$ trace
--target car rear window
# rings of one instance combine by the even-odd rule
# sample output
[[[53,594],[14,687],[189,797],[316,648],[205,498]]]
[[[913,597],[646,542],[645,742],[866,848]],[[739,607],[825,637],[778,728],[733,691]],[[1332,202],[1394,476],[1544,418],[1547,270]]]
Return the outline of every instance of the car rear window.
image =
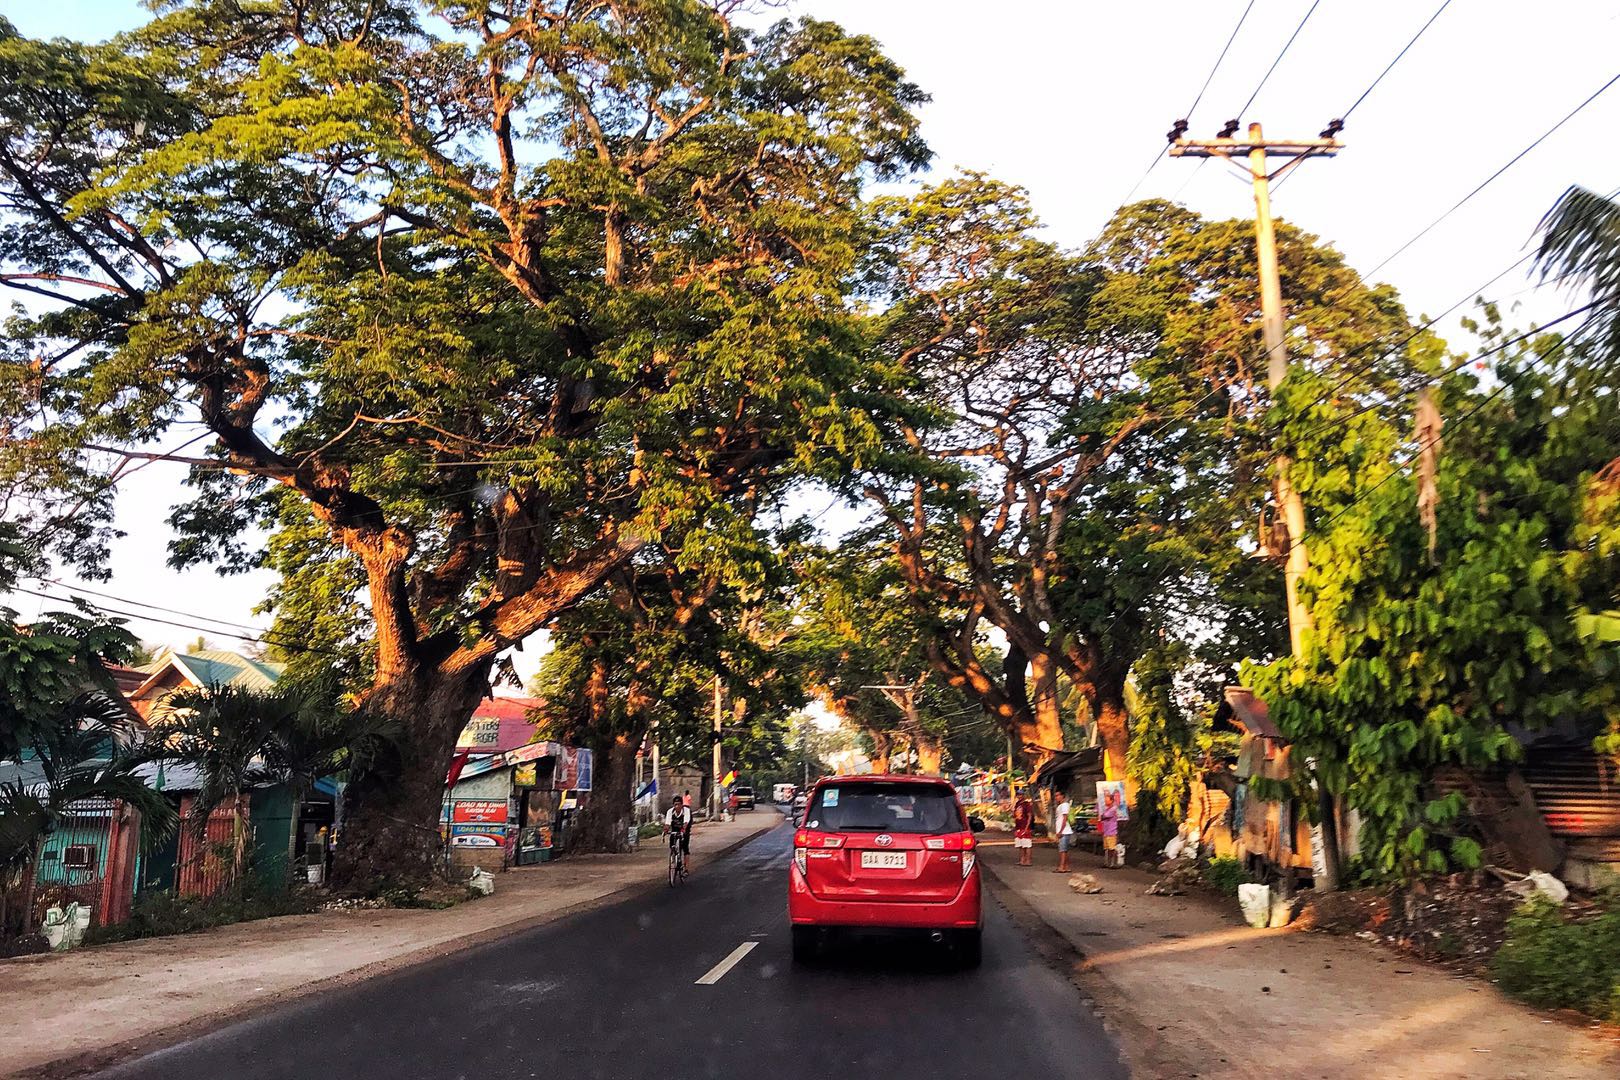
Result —
[[[861,783],[845,785],[829,785],[818,790],[806,814],[806,827],[828,831],[912,833],[930,834],[959,831],[964,827],[951,790],[943,785],[902,783]]]

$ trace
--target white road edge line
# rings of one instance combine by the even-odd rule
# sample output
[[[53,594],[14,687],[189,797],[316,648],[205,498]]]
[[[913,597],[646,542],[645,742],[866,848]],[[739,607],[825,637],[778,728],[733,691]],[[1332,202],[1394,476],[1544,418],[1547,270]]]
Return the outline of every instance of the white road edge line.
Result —
[[[759,941],[746,941],[740,945],[727,956],[696,981],[695,985],[712,985],[717,983],[751,951],[758,945]]]

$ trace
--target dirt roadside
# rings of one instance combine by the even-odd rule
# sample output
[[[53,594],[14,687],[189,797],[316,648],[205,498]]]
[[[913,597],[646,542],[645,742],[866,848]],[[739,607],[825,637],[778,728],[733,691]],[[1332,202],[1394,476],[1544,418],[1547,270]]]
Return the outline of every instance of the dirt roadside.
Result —
[[[497,875],[495,895],[446,910],[353,910],[275,918],[172,937],[147,939],[59,954],[0,960],[0,1076],[12,1080],[66,1080],[189,1039],[294,999],[419,964],[663,886],[666,853],[656,841],[627,856],[584,856]],[[781,816],[768,808],[730,822],[698,827],[692,838],[695,870],[783,822]]]
[[[1328,1080],[1420,1076],[1430,1080],[1504,1080],[1521,1077],[1608,1080],[1620,1075],[1620,1041],[1599,1026],[1556,1019],[1512,1002],[1483,980],[1457,975],[1361,941],[1289,930],[1254,931],[1241,923],[1234,906],[1202,897],[1143,895],[1155,875],[1133,870],[1101,871],[1089,855],[1075,859],[1076,871],[1094,873],[1105,890],[1098,895],[1075,894],[1053,869],[1055,853],[1038,848],[1035,869],[1018,868],[1011,846],[991,842],[981,846],[980,863],[989,871],[992,893],[1024,927],[1047,958],[1070,975],[1121,1042],[1134,1074],[1141,1077],[1262,1078],[1282,1076]]]

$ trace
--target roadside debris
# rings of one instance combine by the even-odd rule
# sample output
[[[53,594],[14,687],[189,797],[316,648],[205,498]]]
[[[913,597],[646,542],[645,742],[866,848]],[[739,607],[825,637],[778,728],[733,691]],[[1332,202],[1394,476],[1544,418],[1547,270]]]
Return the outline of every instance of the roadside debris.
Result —
[[[1538,894],[1559,905],[1565,904],[1569,896],[1569,891],[1566,885],[1553,875],[1540,871],[1532,871],[1525,877],[1506,885],[1505,890],[1526,900]]]
[[[1103,892],[1103,888],[1094,875],[1082,873],[1072,875],[1067,879],[1070,890],[1078,894],[1095,894]]]

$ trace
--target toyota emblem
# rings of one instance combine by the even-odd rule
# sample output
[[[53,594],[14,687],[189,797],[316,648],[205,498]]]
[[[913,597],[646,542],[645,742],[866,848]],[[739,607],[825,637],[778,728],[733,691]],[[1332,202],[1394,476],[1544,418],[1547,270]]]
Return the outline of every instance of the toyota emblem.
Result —
[[[876,845],[885,847],[890,846],[893,842],[892,836],[888,834],[880,834],[875,837],[874,841]]]

